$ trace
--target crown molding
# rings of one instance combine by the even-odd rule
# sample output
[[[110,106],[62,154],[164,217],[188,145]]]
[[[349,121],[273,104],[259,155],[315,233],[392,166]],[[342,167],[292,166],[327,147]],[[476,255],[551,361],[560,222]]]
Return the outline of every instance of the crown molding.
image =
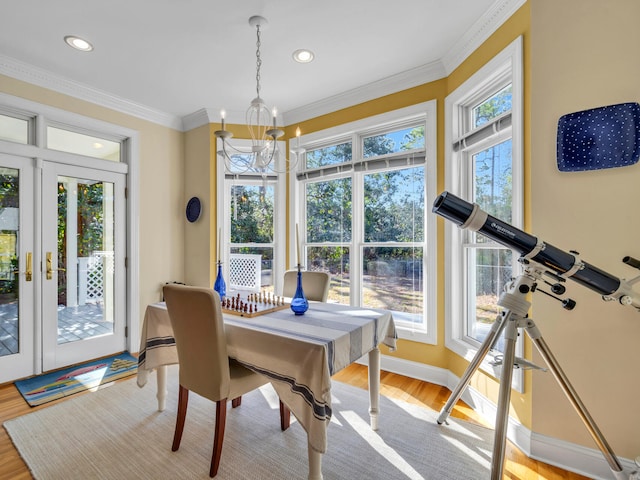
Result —
[[[283,112],[284,125],[290,125],[333,112],[378,98],[440,79],[446,76],[444,67],[440,60],[432,63],[414,68],[347,91],[342,93],[298,108]]]
[[[0,54],[0,74],[1,74],[67,95],[154,123],[182,131],[182,120],[178,117],[148,107],[66,78],[59,76],[48,71],[20,61],[11,57]]]
[[[449,75],[502,25],[507,20],[523,5],[526,3],[526,0],[497,0],[494,4],[491,9],[484,13],[467,32],[442,59],[447,75]]]
[[[454,70],[513,14],[524,4],[527,0],[497,0],[490,10],[485,13],[469,30],[457,44],[440,60],[399,73],[325,99],[302,106],[282,113],[282,125],[290,125],[346,108],[446,77]],[[204,108],[181,118],[131,101],[80,83],[62,77],[45,70],[4,55],[0,54],[0,73],[7,76],[83,100],[154,123],[178,130],[185,131],[219,120],[219,115],[209,108]],[[229,115],[228,122],[233,123],[242,123],[243,113]]]

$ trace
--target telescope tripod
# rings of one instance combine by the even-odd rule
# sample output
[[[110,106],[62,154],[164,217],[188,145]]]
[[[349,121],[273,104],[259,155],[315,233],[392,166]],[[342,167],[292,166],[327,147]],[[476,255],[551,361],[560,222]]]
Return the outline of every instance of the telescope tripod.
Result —
[[[469,365],[441,411],[437,421],[438,425],[444,423],[487,354],[494,346],[503,331],[505,332],[505,349],[503,357],[496,422],[491,471],[491,480],[502,480],[508,422],[513,368],[520,362],[515,356],[516,341],[519,329],[523,329],[534,343],[560,386],[585,425],[597,446],[604,456],[616,480],[633,480],[640,477],[638,473],[625,474],[619,461],[582,402],[555,358],[532,319],[527,317],[531,304],[526,299],[527,294],[534,291],[543,272],[531,265],[526,267],[525,272],[512,281],[497,303],[504,309],[496,319],[489,333]],[[532,365],[525,361],[520,361],[525,365]]]

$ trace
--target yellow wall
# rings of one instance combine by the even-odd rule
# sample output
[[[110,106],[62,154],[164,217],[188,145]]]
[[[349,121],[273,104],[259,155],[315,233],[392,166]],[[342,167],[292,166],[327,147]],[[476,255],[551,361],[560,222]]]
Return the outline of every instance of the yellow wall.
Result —
[[[640,31],[637,22],[640,17],[640,3],[636,0],[617,0],[605,2],[598,0],[533,0],[531,4],[531,232],[539,238],[564,250],[577,250],[584,260],[616,276],[630,278],[640,272],[620,263],[624,256],[640,257],[640,226],[636,209],[640,203],[640,164],[616,169],[569,173],[558,171],[556,164],[556,130],[559,117],[565,114],[591,108],[625,102],[640,102]],[[564,311],[558,303],[541,296],[533,296],[533,317],[562,367],[617,455],[633,459],[640,451],[640,356],[640,314],[631,308],[603,302],[596,293],[568,280],[568,294],[577,301],[577,307],[571,312]],[[593,443],[551,376],[535,372],[533,387],[533,431],[592,447]]]
[[[140,275],[139,284],[140,326],[145,305],[161,300],[161,285],[168,281],[180,281],[184,279],[184,230],[183,225],[185,221],[183,197],[184,173],[184,134],[180,132],[36,86],[8,77],[0,75],[0,92],[132,129],[139,132],[139,190],[140,212],[139,218],[140,244]]]
[[[525,99],[528,91],[529,53],[529,8],[526,4],[517,12],[447,78],[390,95],[290,126],[286,130],[287,137],[293,138],[297,126],[306,134],[430,100],[437,100],[437,122],[438,192],[444,188],[444,102],[447,95],[452,92],[479,69],[518,37],[522,35],[524,40]],[[469,363],[444,347],[445,320],[444,314],[444,227],[442,219],[438,219],[438,341],[437,345],[428,345],[407,340],[399,340],[397,351],[392,353],[385,349],[384,354],[449,370],[460,377]],[[524,426],[531,427],[531,400],[530,375],[525,377],[525,394],[513,392],[512,413]],[[496,403],[499,385],[492,378],[479,371],[472,380],[471,385]],[[525,131],[529,128],[528,115],[528,102],[525,102]],[[529,156],[525,139],[525,173],[528,170]],[[524,182],[528,184],[528,172]]]

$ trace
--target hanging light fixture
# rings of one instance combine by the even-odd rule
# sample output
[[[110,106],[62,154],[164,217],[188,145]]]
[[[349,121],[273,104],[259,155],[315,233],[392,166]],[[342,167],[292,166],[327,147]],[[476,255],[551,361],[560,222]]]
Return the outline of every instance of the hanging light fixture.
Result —
[[[280,152],[278,148],[278,139],[284,135],[284,131],[276,126],[277,111],[274,107],[271,112],[260,95],[261,83],[261,27],[267,24],[267,20],[260,16],[251,16],[248,23],[256,29],[256,96],[251,102],[246,114],[246,123],[251,141],[251,146],[248,150],[232,146],[229,140],[233,137],[232,133],[225,129],[225,112],[221,110],[221,129],[214,132],[215,136],[221,140],[221,149],[217,154],[223,157],[227,171],[235,173],[243,173],[248,171],[265,173],[269,172],[282,173],[295,168],[299,156],[302,151],[298,145],[290,151],[295,157],[295,162],[284,157],[284,168],[280,168]],[[295,133],[298,138],[300,133],[299,127]]]

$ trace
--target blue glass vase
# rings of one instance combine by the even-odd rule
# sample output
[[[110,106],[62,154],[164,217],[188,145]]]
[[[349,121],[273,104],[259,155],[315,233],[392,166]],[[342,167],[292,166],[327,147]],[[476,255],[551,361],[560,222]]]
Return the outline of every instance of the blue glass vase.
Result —
[[[222,263],[218,261],[217,277],[214,284],[214,289],[218,294],[221,300],[223,299],[226,294],[226,284],[222,272]]]
[[[302,273],[299,265],[298,264],[297,285],[296,290],[291,302],[290,309],[297,315],[302,315],[308,310],[309,304],[304,294],[302,286]]]

